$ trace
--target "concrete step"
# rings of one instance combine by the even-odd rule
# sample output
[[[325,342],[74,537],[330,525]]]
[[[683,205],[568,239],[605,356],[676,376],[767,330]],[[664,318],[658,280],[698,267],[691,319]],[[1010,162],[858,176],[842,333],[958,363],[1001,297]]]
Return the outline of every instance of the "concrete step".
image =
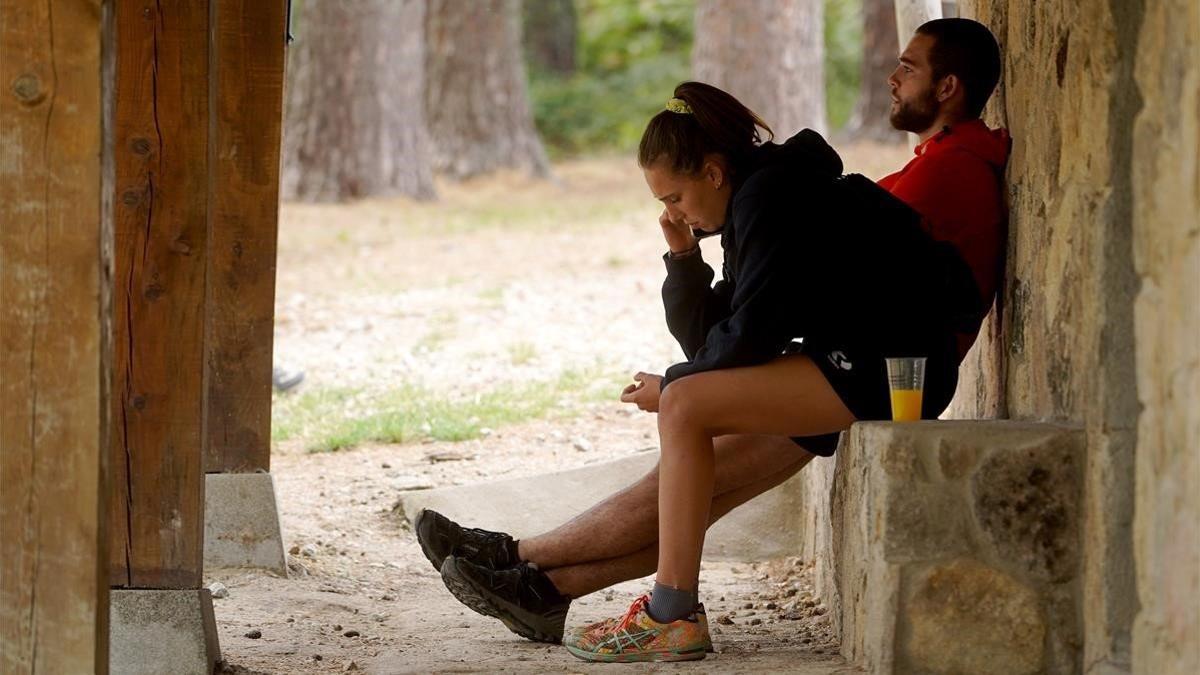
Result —
[[[842,639],[842,654],[851,663],[873,673],[1028,674],[1046,672],[1080,672],[1082,476],[1086,433],[1078,427],[1006,421],[936,421],[913,423],[859,423],[852,428],[839,451],[831,482],[809,479],[804,514],[806,547],[817,561],[822,595]]]
[[[464,525],[507,532],[520,539],[553,529],[608,496],[632,483],[650,470],[657,462],[658,452],[647,452],[576,469],[485,483],[402,493],[400,499],[405,516],[411,521],[422,508],[431,508]],[[798,475],[733,511],[713,527],[706,538],[705,557],[712,560],[760,560],[797,554],[801,547],[800,505],[803,500],[804,478]]]

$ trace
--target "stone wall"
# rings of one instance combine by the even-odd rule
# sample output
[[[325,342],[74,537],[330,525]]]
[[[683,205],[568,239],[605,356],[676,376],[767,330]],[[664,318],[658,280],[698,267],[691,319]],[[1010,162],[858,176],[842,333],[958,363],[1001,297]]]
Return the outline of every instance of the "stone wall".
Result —
[[[1086,434],[1077,426],[997,421],[993,422],[859,423],[851,429],[837,455],[830,500],[832,578],[839,602],[829,602],[845,658],[873,673],[998,674],[1070,673],[1080,671],[1080,625],[1078,605],[1081,590],[1082,480]]]
[[[1135,303],[1137,390],[1143,409],[1138,423],[1135,540],[1138,593],[1141,605],[1133,630],[1133,663],[1136,674],[1200,673],[1200,214],[1200,4],[1194,0],[1146,0],[1135,73],[1144,105],[1138,117],[1133,138],[1133,244],[1140,289]]]
[[[1089,446],[1085,464],[1083,606],[1085,641],[1082,672],[1129,669],[1130,628],[1137,608],[1132,539],[1134,451],[1140,407],[1135,386],[1134,300],[1140,283],[1133,266],[1132,129],[1142,101],[1134,81],[1132,54],[1138,53],[1144,2],[1123,0],[965,0],[961,12],[992,27],[1004,53],[1003,85],[986,112],[989,123],[1008,127],[1014,140],[1008,173],[1009,243],[1004,292],[981,340],[964,366],[961,389],[950,413],[957,417],[1009,416],[1015,419],[1067,421],[1084,425]]]

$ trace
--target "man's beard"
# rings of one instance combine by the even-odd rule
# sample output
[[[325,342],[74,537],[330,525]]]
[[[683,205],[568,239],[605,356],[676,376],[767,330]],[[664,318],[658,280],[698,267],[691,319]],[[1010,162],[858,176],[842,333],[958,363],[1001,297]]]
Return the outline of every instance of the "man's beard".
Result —
[[[932,91],[927,95],[913,101],[900,101],[895,110],[890,113],[890,122],[893,127],[899,130],[917,133],[923,132],[932,126],[937,117],[936,99]]]

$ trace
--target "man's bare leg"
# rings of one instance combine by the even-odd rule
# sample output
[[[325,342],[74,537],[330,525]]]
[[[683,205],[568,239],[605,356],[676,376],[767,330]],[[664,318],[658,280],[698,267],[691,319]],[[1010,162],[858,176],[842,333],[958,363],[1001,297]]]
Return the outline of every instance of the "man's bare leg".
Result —
[[[519,541],[521,559],[533,561],[544,571],[601,561],[605,564],[580,571],[561,573],[565,584],[578,588],[590,587],[607,577],[632,578],[624,576],[632,562],[616,562],[631,554],[638,554],[648,547],[653,548],[658,536],[658,468],[656,467],[636,483],[614,494],[558,528],[539,536]],[[791,476],[813,457],[785,436],[732,435],[715,438],[716,486],[713,508],[715,514],[719,503],[728,505],[717,517]],[[577,578],[598,580],[578,583],[566,580]],[[586,592],[610,585],[602,584]],[[560,590],[577,597],[560,586]],[[558,576],[551,574],[557,585]]]
[[[572,598],[578,598],[621,582],[646,576],[655,571],[658,559],[658,545],[655,541],[637,551],[612,558],[559,567],[550,570],[546,573],[560,592]],[[780,484],[798,472],[815,456],[803,451],[797,460],[777,471],[758,480],[727,491],[714,499],[710,513],[710,526],[738,506]]]

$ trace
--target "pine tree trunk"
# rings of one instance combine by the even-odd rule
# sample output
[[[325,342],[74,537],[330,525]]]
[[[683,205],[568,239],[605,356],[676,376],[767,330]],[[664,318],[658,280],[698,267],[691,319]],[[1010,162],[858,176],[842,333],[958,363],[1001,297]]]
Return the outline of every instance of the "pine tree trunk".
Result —
[[[525,52],[528,63],[533,69],[563,77],[572,75],[576,69],[576,48],[578,32],[578,18],[574,0],[523,0],[523,17]]]
[[[816,0],[699,0],[696,10],[693,70],[695,78],[728,91],[761,116],[772,128],[780,142],[806,126],[824,134],[827,126],[824,69],[823,3]]]
[[[405,195],[423,199],[434,197],[431,156],[424,111],[424,20],[427,0],[308,0],[296,9],[293,25],[296,41],[290,46],[281,185],[283,198],[307,201],[335,201],[379,195]]]
[[[859,94],[850,118],[842,132],[847,138],[896,143],[904,142],[904,134],[891,127],[890,120],[891,97],[887,79],[895,68],[900,50],[897,34],[894,0],[863,0],[863,56]]]
[[[524,169],[537,176],[549,176],[549,164],[534,125],[530,107],[520,39],[519,0],[430,0],[426,21],[426,110],[433,146],[434,169],[458,180],[504,168]]]

